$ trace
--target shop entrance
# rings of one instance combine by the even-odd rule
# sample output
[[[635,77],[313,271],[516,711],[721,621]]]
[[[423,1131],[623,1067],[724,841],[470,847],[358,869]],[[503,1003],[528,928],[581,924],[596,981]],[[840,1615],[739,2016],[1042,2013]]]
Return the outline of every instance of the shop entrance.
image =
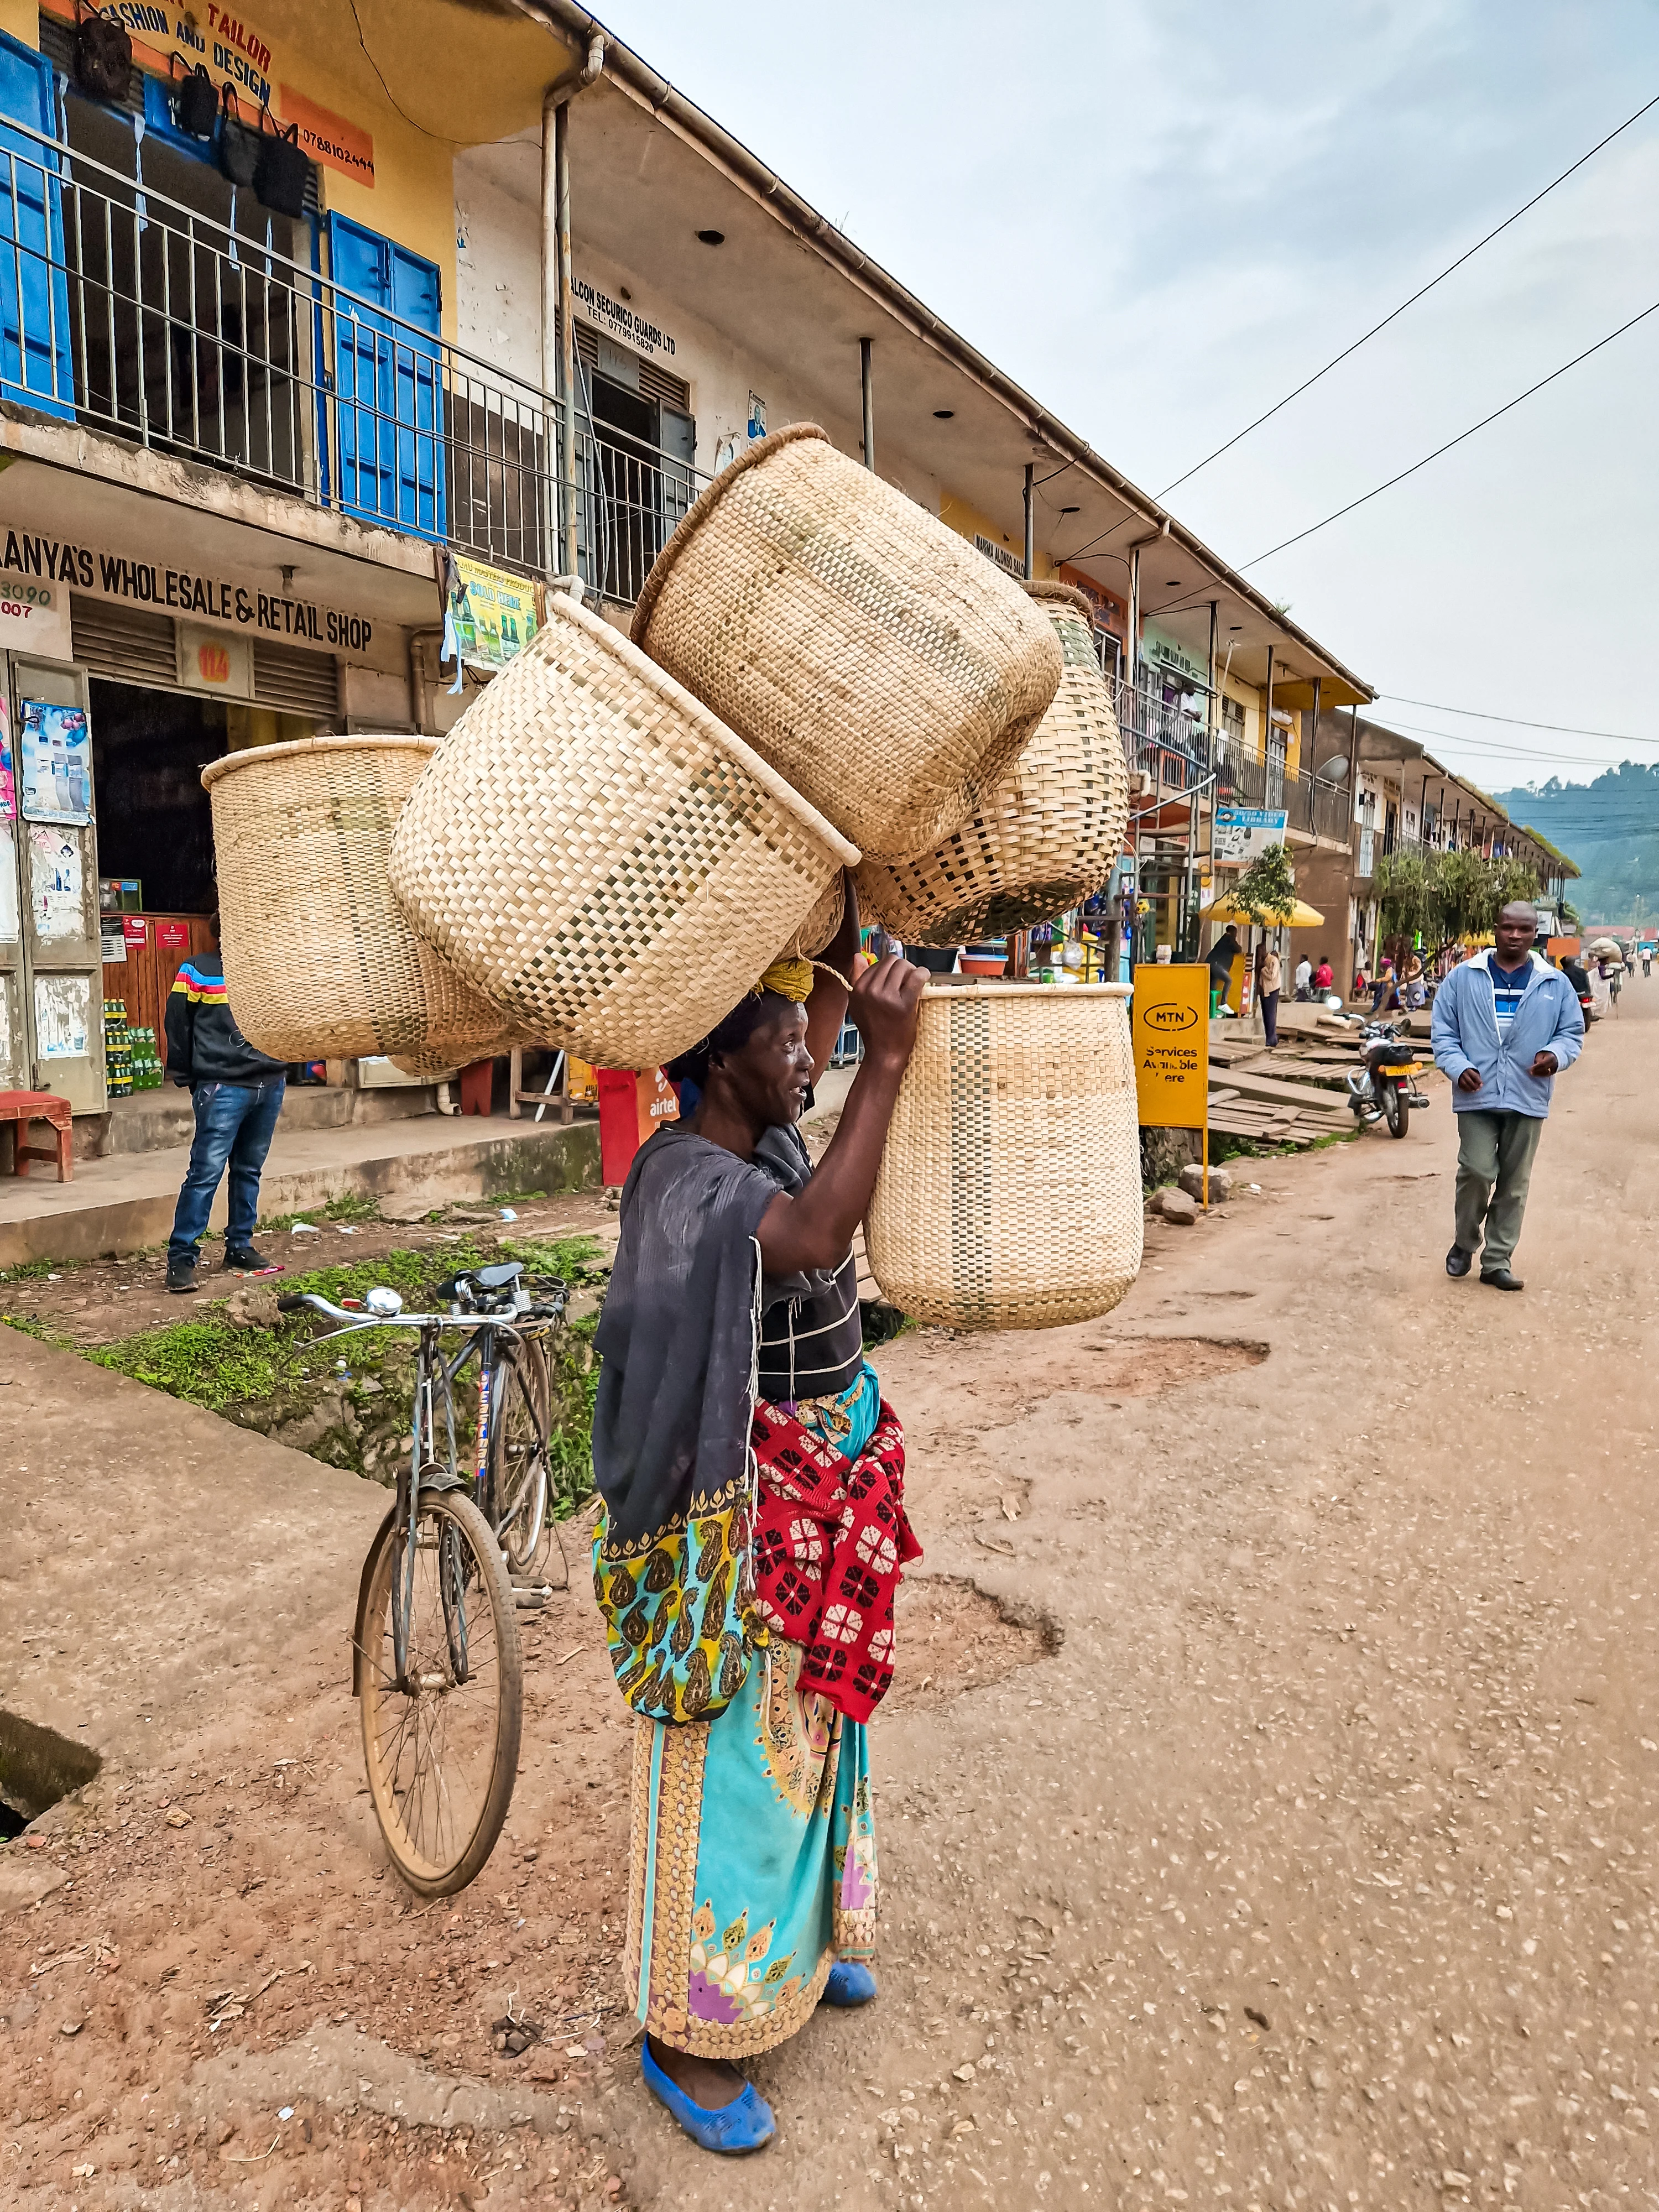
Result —
[[[222,700],[143,688],[94,678],[90,683],[91,738],[97,805],[103,988],[113,1043],[110,1069],[111,1091],[121,1096],[131,1084],[155,1088],[156,1061],[165,1060],[165,1005],[179,967],[190,955],[211,950],[209,918],[216,906],[210,803],[200,783],[201,769],[228,750],[230,707]]]

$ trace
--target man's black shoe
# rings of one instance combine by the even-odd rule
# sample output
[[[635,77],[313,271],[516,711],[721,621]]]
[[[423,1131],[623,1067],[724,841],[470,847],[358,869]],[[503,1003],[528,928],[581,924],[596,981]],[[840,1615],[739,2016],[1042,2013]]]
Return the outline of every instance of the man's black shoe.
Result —
[[[1488,1273],[1483,1272],[1480,1278],[1482,1283],[1502,1291],[1518,1292],[1524,1289],[1524,1282],[1506,1267]]]
[[[167,1262],[166,1285],[168,1291],[181,1294],[193,1291],[198,1288],[196,1259],[192,1256],[183,1256],[170,1255]]]
[[[1469,1273],[1472,1265],[1472,1254],[1454,1244],[1446,1255],[1445,1267],[1448,1275],[1455,1279],[1462,1279]]]
[[[244,1274],[270,1274],[283,1272],[282,1264],[269,1260],[258,1253],[251,1244],[239,1247],[227,1247],[223,1264],[225,1269]]]

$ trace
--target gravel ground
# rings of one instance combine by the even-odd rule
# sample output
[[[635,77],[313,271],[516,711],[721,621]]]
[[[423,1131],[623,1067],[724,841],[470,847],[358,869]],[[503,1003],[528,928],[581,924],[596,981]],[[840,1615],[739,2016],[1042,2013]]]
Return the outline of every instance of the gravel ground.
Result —
[[[738,2166],[697,2154],[641,2091],[616,1998],[614,1951],[627,1744],[585,1603],[570,1598],[538,1631],[526,1771],[497,1858],[461,1905],[421,1915],[377,1871],[347,1698],[299,1656],[269,1713],[240,1717],[52,1832],[71,1886],[0,1927],[0,2203],[45,2208],[672,2203],[689,2212],[775,2207],[1258,2208],[1658,2205],[1659,2032],[1651,1861],[1659,1782],[1653,1599],[1659,1574],[1645,1334],[1655,1304],[1653,1061],[1659,998],[1637,985],[1561,1086],[1534,1179],[1519,1299],[1445,1279],[1454,1147],[1443,1090],[1413,1132],[1253,1169],[1262,1187],[1194,1228],[1153,1227],[1140,1284],[1106,1322],[974,1342],[907,1334],[878,1356],[911,1437],[909,1498],[927,1556],[902,1614],[906,1683],[875,1729],[884,1908],[880,1998],[866,2014],[826,2016],[754,2069],[781,2122],[775,2146]],[[514,1990],[518,2006],[577,2031],[508,2062],[488,2038]],[[210,2002],[283,1972],[211,2034]]]

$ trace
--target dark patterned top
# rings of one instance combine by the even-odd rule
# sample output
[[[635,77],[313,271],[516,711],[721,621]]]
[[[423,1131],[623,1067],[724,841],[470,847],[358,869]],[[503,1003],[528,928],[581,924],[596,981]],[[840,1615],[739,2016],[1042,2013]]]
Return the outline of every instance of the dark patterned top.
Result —
[[[856,1261],[850,1251],[838,1269],[763,1279],[763,1310],[758,1350],[758,1394],[777,1406],[841,1395],[856,1382],[863,1366],[862,1322],[858,1302]],[[767,1130],[755,1152],[755,1161],[792,1197],[804,1189],[812,1173],[811,1161],[796,1129],[780,1127]]]

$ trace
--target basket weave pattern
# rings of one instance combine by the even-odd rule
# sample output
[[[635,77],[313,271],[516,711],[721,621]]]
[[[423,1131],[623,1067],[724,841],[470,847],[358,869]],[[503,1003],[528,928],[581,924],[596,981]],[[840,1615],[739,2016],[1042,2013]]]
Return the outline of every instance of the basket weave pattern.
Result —
[[[524,1030],[603,1066],[649,1068],[696,1043],[746,991],[857,854],[744,744],[611,627],[562,595],[552,594],[546,624],[467,710],[439,749],[398,824],[390,868],[396,893],[420,932]]]
[[[1079,903],[1108,880],[1122,849],[1128,811],[1128,772],[1110,694],[1097,659],[1089,603],[1068,586],[1036,585],[1025,587],[1052,623],[1064,653],[1064,672],[1054,699],[1012,772],[978,814],[941,845],[925,854],[889,861],[866,860],[858,876],[860,902],[903,941],[945,946],[1005,933],[1047,921]]]
[[[1140,1269],[1143,1230],[1135,1085],[1125,986],[1054,987],[993,984],[931,988],[924,993],[917,1046],[902,1086],[865,1227],[870,1267],[888,1300],[919,1322],[962,1329],[1035,1328],[1079,1322],[1108,1312],[1125,1295]]]
[[[396,819],[436,747],[433,738],[392,736],[325,737],[240,750],[208,766],[201,781],[210,793],[227,991],[240,1030],[258,1048],[280,1060],[440,1052],[505,1033],[507,1019],[414,933],[392,895],[386,866]]]
[[[1054,697],[1062,664],[1048,623],[976,549],[881,479],[838,452],[816,426],[799,423],[760,441],[703,491],[658,558],[634,615],[633,637],[866,851],[893,855],[927,848],[968,820],[1009,770]]]

